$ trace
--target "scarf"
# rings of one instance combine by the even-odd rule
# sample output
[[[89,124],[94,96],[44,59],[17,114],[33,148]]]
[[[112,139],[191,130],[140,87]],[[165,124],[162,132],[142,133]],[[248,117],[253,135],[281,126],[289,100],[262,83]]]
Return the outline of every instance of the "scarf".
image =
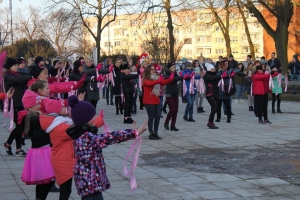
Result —
[[[160,84],[155,84],[157,85],[154,85],[152,92],[152,94],[156,95],[157,96],[161,95],[160,94]],[[159,78],[160,77],[154,74],[151,75],[151,80],[158,80]]]

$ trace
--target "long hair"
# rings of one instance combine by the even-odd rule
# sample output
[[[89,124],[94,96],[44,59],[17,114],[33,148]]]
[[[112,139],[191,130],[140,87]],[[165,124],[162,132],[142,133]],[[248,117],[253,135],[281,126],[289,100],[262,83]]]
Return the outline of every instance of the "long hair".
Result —
[[[151,69],[153,65],[152,66],[151,64],[147,66],[144,71],[143,79],[142,83],[144,84],[144,80],[146,79],[147,80],[151,80],[151,72],[150,74],[151,70]]]

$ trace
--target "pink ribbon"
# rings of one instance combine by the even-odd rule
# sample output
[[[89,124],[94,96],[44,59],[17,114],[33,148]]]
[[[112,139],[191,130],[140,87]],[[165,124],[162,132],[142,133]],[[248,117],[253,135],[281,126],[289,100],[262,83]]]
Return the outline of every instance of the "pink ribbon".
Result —
[[[92,79],[93,81],[95,78],[93,75],[90,80],[90,90],[94,90],[93,89],[91,86]]]
[[[218,86],[219,87],[221,87],[222,91],[225,92],[224,87],[224,82],[223,78],[219,81]]]
[[[199,90],[200,94],[204,94],[205,90],[205,86],[204,81],[202,78],[199,80]]]
[[[9,132],[11,132],[13,128],[14,120],[13,122],[14,116],[14,110],[13,103],[13,99],[11,99],[10,110],[8,113],[8,103],[9,99],[6,97],[4,101],[4,110],[3,115],[5,118],[9,118],[10,120]]]
[[[111,80],[111,85],[114,86],[115,86],[114,80],[112,72],[110,72],[109,75],[109,80]]]
[[[230,77],[229,82],[228,92],[229,94],[232,86],[232,78],[231,79]]]
[[[187,89],[186,84],[184,78],[183,81],[183,96],[185,96],[187,91]]]
[[[250,93],[251,97],[253,97],[253,89],[252,91],[253,85],[253,81],[251,84]]]
[[[288,77],[285,77],[285,90],[283,91],[287,92],[288,81]]]
[[[282,76],[281,74],[278,74],[278,86],[281,87],[281,84],[282,80],[281,82]]]
[[[130,183],[131,189],[132,191],[137,188],[137,184],[136,180],[134,176],[134,172],[136,167],[139,155],[141,145],[142,141],[142,138],[138,136],[137,136],[135,141],[130,148],[125,160],[124,165],[124,174],[127,178],[130,174]],[[137,148],[135,154],[134,154],[131,166],[131,170],[127,170],[127,162],[130,157],[132,154],[136,146],[137,146]]]
[[[269,84],[269,89],[275,88],[274,87],[274,85],[273,80],[271,75],[270,73]]]
[[[141,92],[142,90],[142,78],[140,74],[139,76],[139,80],[138,78],[139,84],[139,88]]]

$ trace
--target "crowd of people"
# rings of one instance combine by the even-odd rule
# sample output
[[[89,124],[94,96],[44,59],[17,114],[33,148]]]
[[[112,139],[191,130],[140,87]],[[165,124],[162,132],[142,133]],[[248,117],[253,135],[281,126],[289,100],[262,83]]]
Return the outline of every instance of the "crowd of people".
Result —
[[[164,123],[164,129],[178,132],[177,119],[180,95],[186,109],[182,114],[183,120],[187,122],[196,122],[194,115],[194,103],[197,113],[204,113],[203,102],[205,97],[210,106],[210,112],[207,124],[209,129],[219,129],[214,122],[221,122],[222,108],[227,118],[226,122],[231,124],[232,112],[232,97],[235,103],[244,103],[243,97],[246,93],[249,111],[254,112],[259,124],[271,124],[268,115],[268,94],[272,93],[272,113],[281,113],[281,95],[282,91],[281,82],[287,79],[287,74],[282,75],[280,63],[273,52],[271,60],[266,61],[263,56],[260,60],[253,61],[249,54],[245,62],[237,62],[231,53],[227,59],[220,56],[216,64],[210,59],[187,61],[185,58],[179,72],[174,63],[170,62],[164,67],[144,54],[138,59],[138,64],[134,65],[131,56],[125,58],[119,57],[114,61],[110,58],[95,65],[93,58],[77,57],[75,62],[65,61],[57,58],[52,62],[38,55],[34,60],[29,58],[27,65],[24,58],[7,58],[3,67],[3,78],[2,87],[6,94],[6,98],[3,102],[3,110],[15,125],[7,141],[3,144],[8,155],[14,155],[12,151],[12,141],[16,142],[15,156],[26,156],[22,177],[23,183],[36,185],[36,199],[46,199],[48,193],[55,181],[60,187],[60,200],[69,198],[71,192],[72,178],[74,178],[78,193],[84,199],[103,199],[102,192],[110,187],[105,171],[105,166],[101,149],[110,144],[121,142],[138,137],[144,132],[147,122],[150,140],[157,140],[162,139],[158,133],[160,123],[163,113],[167,113]],[[97,135],[98,128],[104,124],[103,115],[96,116],[97,105],[101,95],[106,101],[107,105],[115,105],[116,115],[123,115],[123,124],[133,124],[133,128],[105,133]],[[147,121],[139,129],[135,129],[133,116],[137,114],[138,100],[140,110],[146,109]],[[288,66],[294,76],[299,76],[300,68],[298,56],[294,55],[293,60]],[[22,148],[25,136],[29,136],[32,144],[27,154]],[[99,181],[94,178],[95,174],[100,177]]]

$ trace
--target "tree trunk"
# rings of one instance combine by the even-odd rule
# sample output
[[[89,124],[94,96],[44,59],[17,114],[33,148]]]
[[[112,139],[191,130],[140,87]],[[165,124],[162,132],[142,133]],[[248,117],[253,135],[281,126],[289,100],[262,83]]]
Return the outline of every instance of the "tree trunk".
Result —
[[[287,54],[288,34],[288,28],[289,24],[283,23],[282,21],[278,20],[277,25],[274,41],[275,43],[275,47],[277,52],[277,58],[280,60],[282,69],[283,72],[287,72],[287,65],[288,61]]]
[[[172,19],[170,7],[170,0],[167,0],[166,3],[165,7],[168,19],[167,25],[169,36],[170,55],[169,61],[171,62],[175,62],[176,60],[174,52],[174,47],[175,39],[173,34],[173,30],[174,28],[172,24]]]

